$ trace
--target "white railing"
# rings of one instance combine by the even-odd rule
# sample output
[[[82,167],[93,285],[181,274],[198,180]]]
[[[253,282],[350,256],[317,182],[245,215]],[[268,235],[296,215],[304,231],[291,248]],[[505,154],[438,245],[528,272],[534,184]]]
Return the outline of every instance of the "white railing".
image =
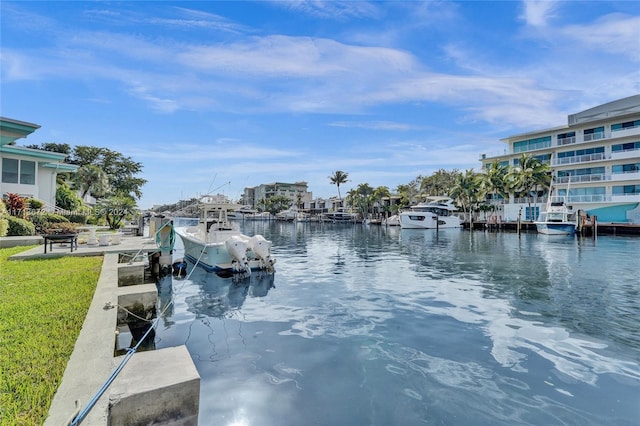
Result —
[[[611,196],[602,194],[600,195],[577,195],[569,196],[567,202],[570,203],[585,203],[606,202],[611,202]]]
[[[557,144],[558,146],[562,146],[576,143],[576,137],[574,136],[570,137],[560,138],[557,139]]]
[[[611,158],[604,153],[595,153],[593,154],[586,154],[584,155],[552,159],[551,164],[553,166],[572,164],[588,162],[605,160]]]
[[[575,183],[591,182],[598,181],[611,180],[611,176],[603,174],[587,174],[589,175],[565,176],[556,178],[556,182],[560,184],[570,183],[568,182]]]
[[[585,142],[603,139],[605,138],[605,133],[603,132],[596,132],[594,133],[589,134],[585,134],[583,135],[583,139]]]

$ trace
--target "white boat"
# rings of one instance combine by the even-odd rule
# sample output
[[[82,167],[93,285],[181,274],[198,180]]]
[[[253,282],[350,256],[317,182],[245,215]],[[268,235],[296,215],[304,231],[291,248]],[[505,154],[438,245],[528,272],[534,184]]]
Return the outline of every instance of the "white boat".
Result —
[[[426,201],[410,207],[410,209],[399,213],[401,229],[407,229],[458,228],[462,227],[462,223],[459,217],[454,214],[456,208],[450,198],[446,197],[428,197]]]
[[[259,269],[274,272],[275,259],[271,257],[271,241],[266,240],[261,234],[250,237],[241,233],[237,222],[231,222],[228,216],[229,212],[239,209],[242,206],[230,202],[226,196],[220,195],[208,195],[201,197],[199,204],[201,214],[197,225],[184,228],[177,228],[176,232],[180,237],[184,246],[184,258],[210,272],[225,270],[231,270],[235,272],[249,272],[253,269]]]
[[[549,235],[569,235],[576,233],[577,223],[577,215],[565,202],[566,197],[552,196],[552,191],[550,193],[545,211],[541,212],[537,221],[534,221],[538,233]],[[569,192],[567,187],[567,193]]]
[[[357,217],[355,213],[346,212],[341,210],[339,211],[335,211],[324,213],[323,212],[322,219],[323,222],[342,223],[347,223],[351,222],[352,223],[356,222]]]
[[[297,219],[299,211],[298,211],[297,207],[292,207],[290,208],[282,211],[276,214],[276,220],[283,221],[294,221]]]
[[[398,214],[390,216],[389,217],[383,220],[381,224],[384,226],[400,226],[400,218]]]

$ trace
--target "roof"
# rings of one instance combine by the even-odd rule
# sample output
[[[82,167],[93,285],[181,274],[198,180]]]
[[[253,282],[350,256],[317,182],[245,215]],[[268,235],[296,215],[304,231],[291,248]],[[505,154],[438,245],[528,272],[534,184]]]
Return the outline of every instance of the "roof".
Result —
[[[568,123],[570,126],[608,119],[621,116],[640,113],[640,95],[636,95],[621,99],[600,105],[575,114],[569,115],[568,118]]]
[[[41,127],[36,124],[3,117],[0,117],[0,146],[3,146],[12,143],[17,139],[25,137]]]

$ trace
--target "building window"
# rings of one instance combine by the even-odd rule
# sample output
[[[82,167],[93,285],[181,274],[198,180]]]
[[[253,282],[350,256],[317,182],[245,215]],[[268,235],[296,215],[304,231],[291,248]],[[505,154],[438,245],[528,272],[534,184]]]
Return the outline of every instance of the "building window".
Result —
[[[613,186],[612,191],[613,195],[640,195],[640,185],[626,185],[622,186]]]
[[[527,221],[531,221],[536,220],[539,216],[540,212],[540,208],[538,207],[525,207],[525,220]]]
[[[640,120],[634,120],[636,121],[631,121],[627,122],[614,124],[610,127],[612,131],[617,131],[640,127]]]
[[[598,128],[586,129],[584,131],[584,141],[590,141],[594,140],[603,139],[604,137],[604,127],[596,127]]]
[[[2,158],[2,183],[19,183],[18,164],[18,159]]]
[[[614,174],[629,173],[635,173],[639,171],[640,171],[640,163],[632,163],[634,164],[630,164],[616,165],[612,166],[612,173]]]
[[[526,152],[528,151],[540,149],[547,148],[551,146],[551,135],[543,137],[532,139],[522,141],[514,142],[513,148],[513,152],[516,153]]]
[[[22,184],[35,185],[35,162],[33,161],[22,160],[20,166],[20,183]]]
[[[632,142],[623,144],[618,144],[612,145],[612,152],[622,152],[627,151],[640,150],[640,141],[636,142]]]

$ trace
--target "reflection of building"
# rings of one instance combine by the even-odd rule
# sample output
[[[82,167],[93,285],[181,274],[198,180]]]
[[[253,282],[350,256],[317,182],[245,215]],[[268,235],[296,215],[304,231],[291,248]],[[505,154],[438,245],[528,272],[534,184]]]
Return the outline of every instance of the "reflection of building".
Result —
[[[261,200],[267,200],[272,197],[277,196],[285,197],[290,199],[293,206],[302,206],[307,209],[312,199],[312,193],[308,191],[308,184],[305,182],[290,183],[276,182],[274,183],[264,184],[251,188],[245,188],[243,196],[243,204],[252,206],[253,208],[257,208]]]
[[[502,140],[509,145],[509,153],[493,156],[481,155],[483,169],[487,168],[494,162],[517,167],[519,158],[524,152],[550,164],[557,197],[568,195],[568,203],[575,210],[581,209],[592,215],[597,215],[599,222],[640,223],[640,94],[611,102],[568,116],[568,125],[511,136]],[[530,210],[525,200],[517,200],[512,198],[504,206],[504,218],[514,220],[518,217],[518,212],[522,207],[523,217],[535,218],[544,201],[542,200]]]
[[[77,166],[64,163],[67,154],[27,148],[15,145],[15,140],[26,137],[41,127],[38,125],[7,118],[0,117],[0,196],[4,196],[8,193],[15,193],[28,198],[35,198],[44,202],[47,209],[51,209],[55,206],[56,184],[56,177],[58,172],[73,172],[77,171]]]

